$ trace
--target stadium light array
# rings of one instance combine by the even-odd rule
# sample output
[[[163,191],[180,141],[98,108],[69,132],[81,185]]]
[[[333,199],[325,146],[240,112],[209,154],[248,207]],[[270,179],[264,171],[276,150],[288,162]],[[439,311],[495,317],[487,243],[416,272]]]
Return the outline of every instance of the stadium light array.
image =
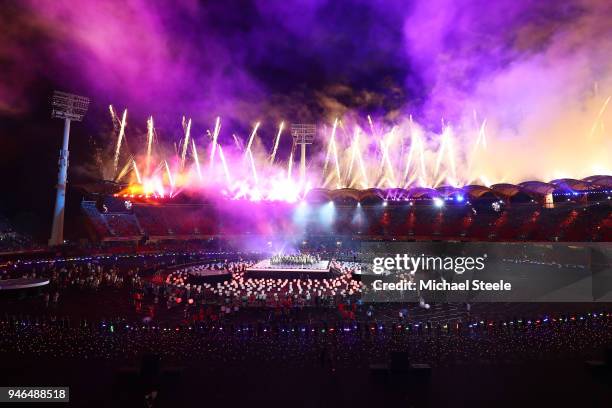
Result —
[[[89,103],[89,98],[58,91],[54,91],[52,98],[52,118],[64,119],[64,127],[62,147],[60,151],[59,160],[59,166],[56,199],[53,217],[53,223],[49,245],[54,246],[64,244],[63,233],[67,176],[69,149],[68,151],[69,141],[70,125],[71,121],[81,122],[88,109]]]

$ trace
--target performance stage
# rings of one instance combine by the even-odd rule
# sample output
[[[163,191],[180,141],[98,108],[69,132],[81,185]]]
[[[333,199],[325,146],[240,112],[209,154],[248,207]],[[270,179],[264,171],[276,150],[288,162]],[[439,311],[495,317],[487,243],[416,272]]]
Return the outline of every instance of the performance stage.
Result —
[[[246,270],[248,276],[255,278],[325,278],[330,277],[332,273],[331,262],[326,260],[322,260],[318,262],[310,264],[271,264],[270,259],[266,259],[259,262]]]
[[[201,270],[192,270],[188,272],[191,276],[198,277],[231,277],[231,273],[224,269],[214,270],[216,269],[205,269]]]
[[[216,283],[231,280],[231,273],[227,270],[222,268],[218,269],[214,268],[210,268],[207,264],[195,264],[182,265],[166,269],[168,273],[179,272],[187,273],[190,277],[190,282],[194,284],[212,283]]]

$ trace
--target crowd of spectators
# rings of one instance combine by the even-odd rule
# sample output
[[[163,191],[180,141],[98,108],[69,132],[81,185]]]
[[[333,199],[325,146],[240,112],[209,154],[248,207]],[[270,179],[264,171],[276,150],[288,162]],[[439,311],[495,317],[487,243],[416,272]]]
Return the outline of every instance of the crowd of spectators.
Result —
[[[207,252],[203,253],[162,253],[142,255],[119,255],[14,263],[0,268],[3,277],[48,277],[52,283],[35,298],[34,308],[21,307],[29,299],[15,300],[19,314],[5,312],[0,318],[0,354],[6,353],[120,360],[151,352],[176,361],[199,358],[221,366],[229,361],[263,361],[292,362],[293,366],[316,364],[324,352],[336,365],[361,366],[383,360],[390,351],[408,351],[413,359],[435,365],[450,365],[478,361],[493,362],[585,357],[612,342],[612,314],[604,312],[557,316],[534,314],[530,317],[510,318],[501,305],[502,319],[489,319],[470,313],[469,308],[459,306],[447,312],[438,307],[435,312],[423,309],[419,317],[409,315],[404,305],[363,305],[359,299],[364,285],[354,277],[361,265],[347,261],[333,261],[337,274],[329,278],[264,279],[248,277],[246,269],[258,260],[243,254],[231,260],[228,253]],[[115,305],[113,311],[106,309],[104,317],[71,317],[70,313],[80,308],[86,298],[102,305]],[[223,273],[223,281],[193,283],[192,277],[207,270]],[[60,314],[54,307],[65,299],[67,303]],[[493,310],[498,306],[485,305]]]
[[[0,252],[19,251],[33,246],[33,241],[30,237],[15,230],[9,221],[0,215]]]
[[[222,304],[223,309],[227,314],[242,307],[276,307],[335,306],[339,304],[349,304],[358,302],[359,296],[363,288],[361,283],[353,278],[354,272],[359,269],[359,264],[334,262],[334,268],[338,274],[331,278],[298,278],[294,279],[252,278],[247,276],[247,269],[254,262],[237,262],[217,263],[206,265],[209,269],[226,271],[232,276],[224,282],[195,284],[191,282],[194,274],[201,274],[203,265],[191,266],[175,270],[166,277],[165,283],[170,289],[170,300],[184,299],[190,302],[198,303],[216,302]]]
[[[290,363],[293,367],[318,364],[322,350],[332,356],[334,364],[349,367],[361,367],[385,360],[390,351],[408,351],[412,360],[438,366],[464,364],[489,364],[547,360],[592,358],[612,341],[612,317],[608,314],[591,314],[574,318],[562,318],[546,321],[514,321],[515,325],[496,323],[495,327],[485,324],[464,326],[459,330],[433,324],[419,327],[390,325],[382,326],[361,324],[352,326],[309,324],[242,325],[230,323],[212,323],[205,325],[168,326],[114,321],[79,324],[67,320],[21,319],[6,317],[0,321],[0,353],[18,353],[68,358],[100,358],[112,360],[126,360],[144,353],[155,353],[170,361],[205,359],[208,364],[222,366],[230,362],[271,362]]]

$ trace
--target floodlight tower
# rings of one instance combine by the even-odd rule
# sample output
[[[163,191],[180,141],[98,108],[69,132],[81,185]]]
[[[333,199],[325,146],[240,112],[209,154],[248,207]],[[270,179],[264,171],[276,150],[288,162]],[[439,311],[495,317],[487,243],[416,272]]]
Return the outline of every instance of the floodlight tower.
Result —
[[[294,145],[300,145],[301,149],[300,174],[300,180],[305,182],[306,176],[306,146],[313,143],[316,132],[316,124],[291,124],[291,133],[294,140]]]
[[[66,187],[67,179],[69,134],[70,130],[70,122],[73,121],[81,122],[89,106],[89,98],[58,91],[54,91],[52,99],[52,118],[64,119],[64,128],[62,148],[59,157],[59,168],[56,198],[51,235],[49,242],[50,247],[63,244],[63,232],[65,201]]]

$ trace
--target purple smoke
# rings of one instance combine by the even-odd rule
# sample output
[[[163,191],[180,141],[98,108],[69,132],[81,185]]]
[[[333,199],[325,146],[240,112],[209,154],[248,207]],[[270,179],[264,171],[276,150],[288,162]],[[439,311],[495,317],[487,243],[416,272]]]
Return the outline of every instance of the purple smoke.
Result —
[[[612,5],[606,0],[578,0],[563,2],[497,1],[478,0],[467,3],[452,1],[255,1],[204,2],[90,1],[32,1],[6,8],[3,20],[6,24],[1,57],[12,62],[8,81],[0,87],[0,110],[5,114],[27,111],[26,89],[40,77],[55,78],[61,87],[89,95],[104,107],[108,102],[136,109],[136,117],[152,114],[175,124],[182,113],[209,127],[217,114],[225,119],[228,128],[249,126],[256,120],[328,121],[335,116],[349,112],[368,113],[391,121],[412,114],[436,132],[442,119],[460,127],[476,117],[489,120],[489,129],[499,135],[548,146],[553,142],[567,145],[592,122],[606,97],[612,93],[612,24]],[[565,152],[560,152],[550,164],[554,166]],[[609,119],[609,109],[600,120]]]

